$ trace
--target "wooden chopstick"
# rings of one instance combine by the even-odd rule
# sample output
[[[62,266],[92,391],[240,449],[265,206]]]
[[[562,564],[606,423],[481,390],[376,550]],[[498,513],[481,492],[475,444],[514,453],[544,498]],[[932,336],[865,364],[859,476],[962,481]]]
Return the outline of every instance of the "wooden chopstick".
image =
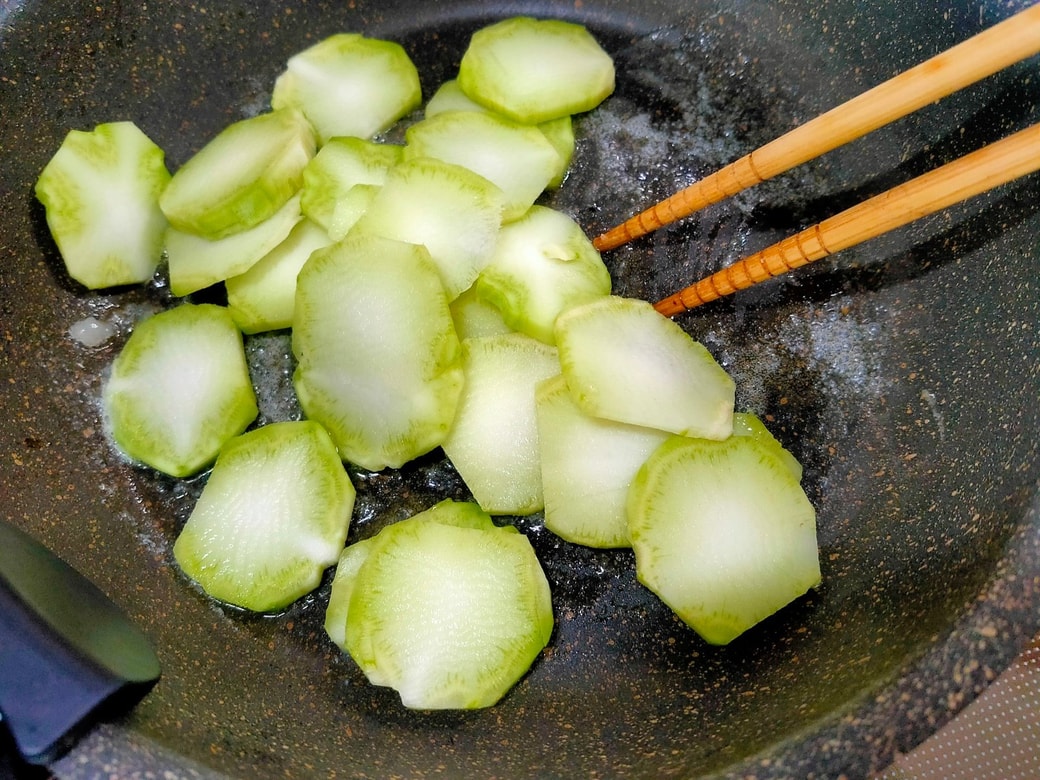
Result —
[[[1040,169],[1040,123],[1030,127],[867,200],[727,267],[704,279],[654,304],[655,309],[667,316],[672,316],[760,282],[875,237],[932,213]]]
[[[601,251],[611,249],[677,220],[845,144],[1040,51],[1040,4],[1037,4],[877,86],[776,139],[595,238],[593,244]]]

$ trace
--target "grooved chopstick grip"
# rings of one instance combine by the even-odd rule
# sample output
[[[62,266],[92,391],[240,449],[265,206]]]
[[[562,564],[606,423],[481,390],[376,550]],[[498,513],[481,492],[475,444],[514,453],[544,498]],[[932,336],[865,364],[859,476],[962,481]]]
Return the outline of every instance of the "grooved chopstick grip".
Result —
[[[672,316],[845,249],[1015,179],[1040,169],[1040,123],[1030,127],[867,200],[727,267],[671,296],[654,304],[655,309],[667,316]]]
[[[1040,51],[1040,3],[1019,13],[813,119],[666,199],[595,238],[593,243],[600,252],[614,248],[677,220],[845,144]]]

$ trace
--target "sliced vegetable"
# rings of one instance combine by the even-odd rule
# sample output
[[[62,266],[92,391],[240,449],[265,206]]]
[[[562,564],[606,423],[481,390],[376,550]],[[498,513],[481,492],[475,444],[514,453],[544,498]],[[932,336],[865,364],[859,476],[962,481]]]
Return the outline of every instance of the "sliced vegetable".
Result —
[[[306,216],[326,229],[329,228],[338,203],[358,184],[380,185],[384,183],[388,170],[398,163],[402,157],[403,147],[397,145],[378,143],[358,138],[342,137],[332,139],[325,144],[303,170],[303,183],[301,193],[301,209]]]
[[[717,439],[727,438],[732,431],[735,384],[704,346],[690,338],[677,324],[656,312],[648,302],[611,295],[562,312],[556,323],[556,338],[562,370],[576,403],[589,415],[686,435]]]
[[[554,325],[559,314],[570,308],[610,294],[611,277],[599,254],[578,224],[566,214],[543,206],[533,206],[523,218],[502,227],[492,259],[479,276],[476,285],[478,296],[494,305],[511,327],[548,344],[555,344]]]
[[[558,155],[558,168],[547,185],[549,189],[556,189],[562,184],[573,157],[576,141],[571,117],[568,115],[536,125],[556,150]],[[456,80],[450,80],[442,83],[427,103],[424,114],[427,119],[449,111],[470,111],[491,112],[493,110],[471,99],[464,93]]]
[[[438,114],[411,126],[406,132],[405,159],[434,158],[465,167],[479,174],[498,186],[506,197],[502,220],[509,221],[521,217],[541,194],[560,169],[561,161],[555,148],[537,127],[520,124],[488,112],[455,111]]]
[[[232,439],[221,451],[197,503],[174,546],[174,556],[183,571],[215,599],[256,612],[268,612],[281,609],[315,589],[325,569],[337,561],[346,539],[356,493],[328,434],[318,423],[306,421],[272,423]]]
[[[372,683],[396,688],[405,707],[422,710],[483,708],[494,704],[523,676],[548,642],[554,625],[549,585],[528,539],[514,530],[494,527],[473,528],[464,523],[410,519],[393,524],[380,532],[354,578],[346,621],[346,648]],[[451,512],[451,504],[440,506],[438,512]]]
[[[360,234],[375,235],[426,246],[439,271],[450,301],[470,286],[491,257],[502,218],[504,197],[498,187],[483,177],[461,166],[430,158],[415,158],[401,163],[390,171],[383,186],[353,230]]]
[[[461,61],[458,73],[458,84],[471,99],[521,123],[534,124],[590,110],[613,92],[615,81],[614,62],[583,25],[559,20],[538,20],[528,17],[514,17],[481,29],[474,33]]]
[[[241,335],[226,308],[210,304],[185,304],[155,315],[139,323],[112,366],[112,373],[104,388],[104,404],[112,438],[126,455],[174,477],[190,476],[212,463],[223,444],[240,433],[257,417],[258,409],[247,367]]]
[[[338,559],[327,606],[323,626],[328,636],[341,649],[346,649],[346,624],[350,602],[358,572],[377,542],[373,537],[352,543],[343,549]]]
[[[163,233],[167,222],[158,205],[160,195],[170,180],[162,151],[131,121],[100,124],[91,132],[71,131],[41,173],[35,187],[35,195],[45,207],[47,223],[70,276],[88,288],[97,289],[144,282],[152,278],[161,258]]]
[[[536,411],[545,509],[544,520],[546,528],[568,541],[586,546],[608,548],[629,546],[626,504],[629,487],[638,471],[649,457],[671,434],[661,431],[592,417],[586,414],[575,404],[562,374],[540,383],[536,396]]]
[[[292,349],[298,360],[293,383],[305,414],[326,426],[344,459],[370,470],[397,467],[443,443],[452,422],[463,380],[460,347],[437,269],[424,247],[362,234],[314,252],[298,275]]]
[[[174,175],[160,198],[160,206],[171,224],[179,230],[212,239],[218,239],[250,228],[273,216],[301,187],[303,169],[315,153],[315,139],[310,126],[302,114],[292,109],[283,109],[236,122],[224,129],[181,167]]]
[[[559,373],[559,364],[555,349],[522,334],[516,333],[462,341],[462,363],[465,381],[455,420],[442,446],[481,508],[492,514],[526,515],[540,510],[543,506],[542,483],[535,409],[535,388],[540,381]]]
[[[327,233],[315,223],[306,218],[297,223],[282,242],[244,273],[227,279],[226,286],[228,307],[238,327],[247,334],[292,327],[295,300],[296,278],[311,253],[332,243]]]
[[[282,243],[302,218],[299,198],[294,196],[272,216],[251,228],[220,239],[212,240],[171,227],[167,229],[164,241],[167,259],[170,290],[175,296],[182,297],[246,272],[262,258]]]
[[[628,529],[636,556],[637,577],[710,644],[725,644],[821,582],[814,509],[776,447],[750,436],[740,435],[721,441],[675,437],[664,443],[647,461],[636,476],[628,496]]]
[[[293,107],[301,110],[314,126],[321,145],[338,136],[354,136],[367,139],[384,130],[421,103],[421,91],[418,72],[405,50],[395,42],[371,38],[355,33],[339,33],[331,36],[290,58],[286,70],[275,82],[271,103],[273,108]]]
[[[346,651],[346,623],[355,582],[361,566],[378,543],[378,537],[360,540],[346,547],[340,555],[332,585],[324,625],[327,634],[337,646]],[[465,528],[481,530],[496,530],[491,517],[475,504],[468,502],[458,502],[445,499],[431,508],[409,518],[407,522],[435,522]],[[513,533],[517,530],[512,526],[503,526],[501,530]],[[372,650],[367,649],[360,655],[368,655]]]

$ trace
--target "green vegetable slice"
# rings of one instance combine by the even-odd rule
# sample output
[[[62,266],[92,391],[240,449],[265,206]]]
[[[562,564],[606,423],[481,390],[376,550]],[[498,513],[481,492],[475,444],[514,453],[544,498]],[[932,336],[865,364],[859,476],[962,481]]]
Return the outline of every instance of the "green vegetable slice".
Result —
[[[473,36],[462,58],[458,73],[458,84],[471,99],[521,123],[534,124],[590,110],[614,91],[615,73],[612,59],[583,25],[559,20],[538,20],[528,17],[514,17],[478,30]]]
[[[535,388],[540,381],[560,373],[556,349],[521,334],[514,333],[462,341],[462,363],[465,381],[454,422],[442,447],[480,506],[491,514],[527,515],[540,510],[543,505],[542,482],[535,411]]]
[[[337,646],[346,651],[346,622],[355,581],[361,566],[377,543],[378,537],[364,539],[347,546],[340,555],[332,585],[324,623],[325,632]],[[475,504],[468,502],[458,502],[446,499],[427,510],[409,518],[409,522],[436,522],[455,526],[480,530],[495,530],[494,525],[490,516]],[[501,530],[515,532],[515,527],[505,525]]]
[[[439,269],[450,302],[471,285],[491,257],[502,218],[503,198],[501,190],[485,178],[460,165],[429,158],[415,158],[400,163],[390,171],[385,182],[354,229],[356,233],[382,236],[425,246]]]
[[[685,435],[721,439],[731,435],[735,392],[735,383],[702,345],[691,338],[674,322],[657,313],[646,301],[609,296],[569,309],[556,318],[556,339],[563,373],[576,402],[589,415]]]
[[[483,177],[463,167],[432,158],[414,158],[401,163],[390,171],[384,184],[352,231],[359,234],[375,235],[425,246],[439,270],[450,301],[471,285],[492,255],[502,218],[504,197],[500,189]]]
[[[210,304],[184,304],[141,321],[114,362],[103,395],[111,436],[119,448],[128,456],[176,478],[194,474],[213,462],[223,444],[246,429],[259,413],[247,367],[241,335],[226,308]]]
[[[227,279],[226,286],[228,307],[239,329],[248,334],[292,327],[295,302],[296,279],[305,262],[313,252],[332,243],[325,230],[310,220],[304,218],[294,226],[287,238],[245,272]]]
[[[233,123],[218,134],[176,172],[160,198],[160,206],[171,224],[179,230],[212,239],[219,239],[255,226],[274,215],[301,187],[303,169],[316,152],[313,131],[303,115],[292,109],[283,109]]]
[[[523,218],[502,227],[494,254],[476,281],[477,295],[495,306],[509,326],[548,344],[555,344],[554,325],[559,314],[570,308],[610,294],[611,277],[598,252],[577,223],[566,214],[543,206],[533,206]]]
[[[368,469],[396,468],[441,444],[453,420],[463,380],[459,344],[437,269],[422,246],[362,234],[314,252],[298,275],[292,346],[298,362],[293,381],[305,415],[326,425],[343,458]]]
[[[160,196],[170,179],[162,151],[131,121],[100,124],[92,132],[71,131],[41,173],[35,187],[35,195],[45,207],[47,223],[58,247],[69,275],[90,290],[145,282],[153,276],[161,258],[163,235],[167,222],[158,205]]]
[[[546,188],[553,189],[561,186],[572,160],[576,143],[571,116],[567,115],[536,125],[557,151],[558,159],[558,166]],[[427,103],[423,116],[428,119],[450,111],[462,111],[495,112],[469,98],[462,90],[455,79],[443,82]]]
[[[301,209],[305,215],[328,230],[339,202],[357,185],[382,185],[389,170],[401,160],[403,147],[390,144],[378,143],[358,138],[344,137],[332,139],[323,146],[303,170],[303,183],[301,193]]]
[[[220,239],[212,240],[171,227],[166,230],[165,242],[170,290],[175,296],[182,297],[246,272],[262,258],[282,243],[302,218],[299,198],[294,196],[272,216],[251,228]]]
[[[665,442],[643,465],[630,488],[627,507],[629,536],[636,555],[637,577],[710,644],[725,644],[821,582],[814,509],[775,446],[744,434],[721,441],[676,437]]]
[[[540,383],[536,395],[536,414],[545,509],[544,520],[546,528],[570,542],[598,548],[629,547],[626,503],[629,488],[636,474],[649,457],[671,434],[661,431],[592,417],[584,413],[574,402],[563,376],[559,375]]]
[[[215,599],[256,612],[276,611],[305,595],[318,585],[325,569],[337,561],[346,539],[356,493],[327,432],[319,425],[308,420],[270,424],[232,439],[221,451],[199,499],[174,546],[174,556],[183,571]]]
[[[549,585],[527,537],[504,528],[476,528],[440,521],[415,522],[414,518],[396,523],[381,531],[354,579],[346,621],[346,648],[372,683],[396,688],[405,707],[422,710],[483,708],[494,704],[525,674],[551,637],[553,618]]]
[[[451,303],[450,309],[460,341],[469,338],[503,334],[514,332],[505,322],[498,308],[477,296],[476,285],[467,289]]]
[[[464,167],[479,174],[493,183],[505,194],[503,221],[509,221],[521,217],[542,193],[561,167],[560,157],[555,148],[537,127],[519,124],[491,113],[466,111],[439,113],[412,126],[406,132],[405,159],[422,158],[435,158]]]
[[[367,139],[384,130],[420,104],[422,98],[418,72],[405,50],[395,42],[370,38],[354,33],[339,33],[331,36],[290,58],[286,69],[275,83],[271,106],[276,109],[290,107],[300,109],[315,127],[321,145],[338,136],[352,136]]]

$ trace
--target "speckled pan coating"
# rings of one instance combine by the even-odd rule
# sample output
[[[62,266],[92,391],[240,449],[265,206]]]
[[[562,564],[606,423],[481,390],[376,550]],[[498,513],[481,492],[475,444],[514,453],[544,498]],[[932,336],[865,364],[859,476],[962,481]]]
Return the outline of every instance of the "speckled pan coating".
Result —
[[[738,406],[760,413],[806,466],[805,486],[818,509],[824,586],[725,649],[708,648],[636,583],[630,553],[584,550],[556,540],[535,517],[523,521],[553,584],[558,627],[545,655],[502,704],[485,712],[427,714],[404,712],[392,692],[370,687],[321,632],[323,590],[276,618],[244,617],[210,603],[177,573],[169,548],[201,485],[176,483],[124,464],[107,445],[97,400],[106,367],[137,319],[170,301],[163,286],[89,294],[66,278],[31,190],[33,181],[68,129],[131,118],[165,149],[174,168],[224,125],[262,109],[286,57],[335,30],[361,30],[402,41],[421,67],[427,92],[453,73],[468,36],[483,21],[522,11],[586,21],[618,60],[618,91],[599,111],[578,121],[576,168],[553,201],[593,233],[815,114],[1004,17],[1021,3],[897,3],[861,0],[519,3],[349,2],[134,3],[13,1],[0,4],[0,502],[6,516],[88,574],[138,620],[157,646],[166,673],[132,715],[110,722],[54,768],[61,777],[207,776],[272,777],[691,778],[863,777],[927,736],[973,698],[1040,630],[1040,283],[1040,178],[1027,179],[904,231],[686,316],[680,322],[721,360],[738,382]],[[730,260],[1037,119],[1040,76],[1035,60],[606,258],[620,293],[656,299]],[[434,455],[397,473],[354,474],[359,492],[353,539],[445,496],[466,496],[458,477]],[[252,340],[249,351],[262,388],[265,420],[289,417],[287,341],[276,336]],[[120,335],[102,348],[87,349],[66,336],[69,325],[89,315],[113,322]]]

